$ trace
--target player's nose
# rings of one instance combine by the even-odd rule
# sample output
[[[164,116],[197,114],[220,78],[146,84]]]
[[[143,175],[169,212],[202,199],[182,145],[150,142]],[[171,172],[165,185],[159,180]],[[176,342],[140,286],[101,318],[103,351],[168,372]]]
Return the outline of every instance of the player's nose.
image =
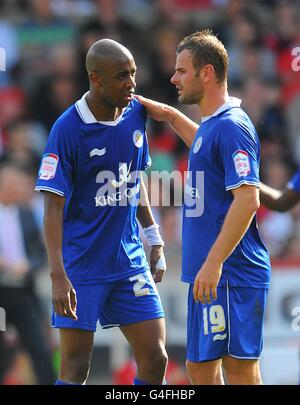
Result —
[[[177,73],[176,71],[172,77],[171,76],[170,82],[175,85],[178,83],[177,74]]]
[[[136,82],[134,78],[133,77],[129,77],[127,84],[127,87],[130,88],[136,88]]]

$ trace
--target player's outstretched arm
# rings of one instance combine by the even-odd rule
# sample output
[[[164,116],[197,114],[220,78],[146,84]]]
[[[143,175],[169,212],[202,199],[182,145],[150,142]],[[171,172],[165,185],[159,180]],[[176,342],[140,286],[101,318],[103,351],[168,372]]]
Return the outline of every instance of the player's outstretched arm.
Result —
[[[171,126],[182,139],[190,149],[197,131],[199,127],[199,125],[193,121],[184,114],[175,108],[170,106],[166,104],[160,103],[150,99],[144,97],[140,96],[136,96],[138,99],[144,106],[147,110],[148,115],[153,119],[157,121],[164,121],[168,122]]]
[[[300,193],[290,189],[285,189],[284,191],[280,191],[270,187],[260,182],[260,197],[261,203],[270,209],[275,211],[284,212],[294,207],[300,200]]]
[[[48,255],[50,267],[50,271],[52,282],[52,296],[54,311],[59,315],[71,318],[77,320],[76,311],[76,293],[65,271],[63,263],[62,252],[63,219],[63,215],[65,200],[63,197],[50,192],[45,192],[44,226],[45,235],[45,239]]]
[[[150,258],[150,269],[153,276],[154,281],[157,283],[161,281],[163,277],[166,270],[166,264],[163,249],[164,243],[160,235],[158,230],[158,226],[155,222],[152,212],[148,196],[147,190],[141,174],[140,195],[140,203],[137,209],[137,218],[142,226],[148,243],[151,247]]]

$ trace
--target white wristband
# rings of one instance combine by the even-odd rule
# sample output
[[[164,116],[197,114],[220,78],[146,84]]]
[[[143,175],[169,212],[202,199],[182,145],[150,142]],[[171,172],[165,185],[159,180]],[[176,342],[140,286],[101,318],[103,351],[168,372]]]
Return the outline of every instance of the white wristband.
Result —
[[[146,228],[144,228],[144,234],[148,244],[150,246],[158,245],[159,246],[164,246],[164,243],[158,230],[159,226],[158,224],[154,224]]]

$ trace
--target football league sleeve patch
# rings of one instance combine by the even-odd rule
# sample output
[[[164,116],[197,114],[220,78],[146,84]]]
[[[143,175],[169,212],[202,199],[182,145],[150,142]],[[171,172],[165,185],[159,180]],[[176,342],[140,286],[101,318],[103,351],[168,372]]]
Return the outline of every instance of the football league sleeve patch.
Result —
[[[255,134],[251,133],[251,129],[249,127],[249,133],[247,130],[243,129],[235,122],[228,122],[221,128],[220,145],[220,154],[223,164],[225,175],[225,187],[227,191],[233,189],[237,188],[244,184],[253,185],[259,187],[259,146],[256,139]]]
[[[72,165],[70,157],[70,145],[67,144],[66,139],[66,135],[62,129],[54,126],[49,136],[48,142],[44,153],[42,157],[35,189],[37,191],[48,191],[64,196],[70,191],[71,187],[72,169]]]
[[[244,150],[238,150],[234,152],[232,156],[234,163],[236,174],[240,177],[247,177],[251,172],[251,168],[249,156],[248,152]]]
[[[42,157],[40,168],[38,174],[38,178],[42,180],[50,180],[54,178],[56,174],[57,169],[59,160],[59,158],[56,154],[52,153],[45,153]]]

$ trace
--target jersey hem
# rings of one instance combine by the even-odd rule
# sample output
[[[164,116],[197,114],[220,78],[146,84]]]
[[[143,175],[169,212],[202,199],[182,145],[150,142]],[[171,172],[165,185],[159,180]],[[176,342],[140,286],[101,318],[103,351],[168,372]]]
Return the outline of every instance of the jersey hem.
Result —
[[[62,321],[55,320],[51,327],[56,329],[65,328],[73,328],[78,329],[91,331],[96,332],[96,328],[94,326],[83,323],[78,322],[74,320],[68,320],[70,319]]]
[[[236,283],[231,279],[229,279],[230,285],[230,287],[245,288],[265,289],[269,289],[270,285],[270,283],[253,283],[246,284]],[[181,276],[181,281],[190,284],[194,284],[194,279],[187,277],[183,276],[182,278]],[[221,285],[218,287],[222,288],[226,288],[226,285]]]
[[[101,325],[101,328],[104,329],[109,329],[115,327],[125,326],[129,325],[146,321],[154,319],[165,318],[165,316],[164,312],[160,311],[156,313],[152,313],[151,315],[147,316],[142,316],[141,318],[133,319],[127,322],[116,324],[111,324]]]
[[[109,283],[117,281],[122,280],[140,273],[143,273],[150,270],[150,266],[146,266],[135,269],[134,269],[122,274],[123,273],[113,276],[109,276],[100,278],[96,278],[86,279],[73,277],[67,273],[68,276],[71,282],[76,284],[77,285],[89,285],[105,283]]]

